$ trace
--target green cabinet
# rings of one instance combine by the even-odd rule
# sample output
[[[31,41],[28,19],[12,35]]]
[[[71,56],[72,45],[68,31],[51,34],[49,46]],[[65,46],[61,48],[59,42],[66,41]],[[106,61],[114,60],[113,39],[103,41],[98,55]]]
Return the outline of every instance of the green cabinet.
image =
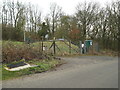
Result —
[[[84,50],[85,48],[85,52],[88,52],[90,47],[92,44],[92,40],[85,40],[84,45],[85,45]]]

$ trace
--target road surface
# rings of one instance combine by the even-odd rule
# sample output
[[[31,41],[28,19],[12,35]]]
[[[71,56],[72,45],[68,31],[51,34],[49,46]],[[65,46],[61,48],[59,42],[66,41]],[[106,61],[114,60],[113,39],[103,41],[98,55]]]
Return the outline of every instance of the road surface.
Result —
[[[50,71],[43,73],[26,76],[11,80],[3,81],[2,83],[2,87],[5,88],[118,88],[118,59],[117,57],[103,56],[77,56],[79,57],[75,57],[63,58],[67,63],[59,67],[55,70],[54,71]]]

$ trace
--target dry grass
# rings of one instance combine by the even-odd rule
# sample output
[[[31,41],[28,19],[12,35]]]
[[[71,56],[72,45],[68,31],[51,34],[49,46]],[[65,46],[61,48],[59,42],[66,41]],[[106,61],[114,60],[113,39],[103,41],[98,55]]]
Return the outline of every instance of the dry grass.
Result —
[[[2,57],[3,61],[1,62],[5,63],[9,63],[14,61],[18,61],[24,58],[26,60],[38,59],[42,59],[43,57],[43,55],[39,48],[32,45],[24,44],[25,43],[18,44],[11,42],[4,42],[6,43],[3,42]]]

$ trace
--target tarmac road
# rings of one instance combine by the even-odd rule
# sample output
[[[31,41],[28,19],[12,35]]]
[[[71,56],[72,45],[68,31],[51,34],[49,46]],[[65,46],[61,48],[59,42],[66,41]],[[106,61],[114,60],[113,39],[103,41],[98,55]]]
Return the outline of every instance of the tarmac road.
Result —
[[[118,57],[102,56],[78,56],[80,57],[76,57],[62,58],[68,63],[61,65],[63,66],[58,67],[57,69],[53,71],[49,71],[44,73],[36,74],[27,76],[18,78],[16,79],[4,81],[2,83],[2,87],[5,88],[118,88]]]

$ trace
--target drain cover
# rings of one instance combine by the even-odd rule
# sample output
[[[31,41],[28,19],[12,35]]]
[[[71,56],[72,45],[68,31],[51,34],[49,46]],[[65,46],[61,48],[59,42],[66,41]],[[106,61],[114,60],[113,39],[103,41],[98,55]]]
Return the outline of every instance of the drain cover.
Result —
[[[20,63],[10,64],[6,66],[9,68],[9,69],[22,66],[27,65],[25,62],[18,62]]]

